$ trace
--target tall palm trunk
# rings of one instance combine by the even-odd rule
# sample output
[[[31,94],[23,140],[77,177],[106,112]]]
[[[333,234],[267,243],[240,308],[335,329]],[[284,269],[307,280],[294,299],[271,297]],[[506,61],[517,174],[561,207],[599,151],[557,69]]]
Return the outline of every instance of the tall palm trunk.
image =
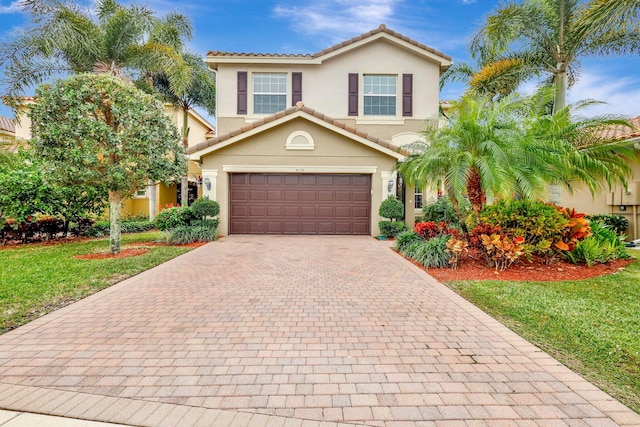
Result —
[[[121,214],[123,202],[123,198],[121,193],[117,191],[109,190],[108,195],[110,210],[110,254],[117,254],[120,252],[121,242]]]
[[[555,77],[555,93],[553,109],[554,114],[555,113],[566,107],[567,74],[566,63],[562,62],[557,64],[557,69]]]

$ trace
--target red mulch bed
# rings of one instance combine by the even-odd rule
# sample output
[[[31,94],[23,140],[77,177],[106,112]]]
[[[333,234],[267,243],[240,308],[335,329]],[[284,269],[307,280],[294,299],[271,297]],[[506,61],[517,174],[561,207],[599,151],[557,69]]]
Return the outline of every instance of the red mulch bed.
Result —
[[[425,269],[430,275],[442,282],[469,280],[496,280],[519,281],[548,281],[579,280],[618,272],[635,260],[617,260],[607,264],[598,264],[591,267],[584,265],[576,265],[561,261],[555,263],[551,265],[546,265],[540,260],[535,259],[531,262],[524,260],[512,265],[506,270],[501,272],[489,267],[483,259],[467,256],[460,261],[457,269],[445,268],[431,268]]]

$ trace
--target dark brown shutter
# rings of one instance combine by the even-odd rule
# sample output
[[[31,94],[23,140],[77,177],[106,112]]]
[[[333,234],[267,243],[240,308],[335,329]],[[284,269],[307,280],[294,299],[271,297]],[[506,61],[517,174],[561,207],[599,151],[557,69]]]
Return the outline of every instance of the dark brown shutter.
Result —
[[[247,72],[239,71],[237,74],[237,115],[247,115],[247,95],[248,77]]]
[[[402,95],[402,113],[404,117],[412,117],[412,104],[413,82],[413,74],[403,74]]]
[[[356,73],[349,73],[348,78],[348,116],[358,116],[358,85],[359,75]]]
[[[292,105],[296,105],[297,102],[302,101],[302,72],[292,72]]]

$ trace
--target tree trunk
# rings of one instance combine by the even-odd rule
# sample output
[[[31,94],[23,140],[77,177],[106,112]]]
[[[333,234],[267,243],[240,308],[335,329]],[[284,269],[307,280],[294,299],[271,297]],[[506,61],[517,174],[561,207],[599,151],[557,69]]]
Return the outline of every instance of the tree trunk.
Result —
[[[158,207],[157,196],[157,191],[156,184],[151,180],[149,180],[147,189],[149,196],[149,221],[151,222],[155,219],[157,212]]]
[[[121,239],[121,222],[122,198],[121,194],[118,192],[109,190],[108,194],[109,198],[110,214],[110,254],[116,254],[120,253]]]
[[[469,175],[467,183],[467,194],[472,207],[473,213],[479,214],[486,201],[485,193],[482,188],[481,178],[476,168],[472,168]]]
[[[555,93],[553,109],[553,113],[555,113],[562,109],[566,106],[567,75],[566,65],[563,63],[558,63],[557,68],[555,79]]]
[[[188,149],[188,141],[189,129],[188,125],[189,115],[189,111],[188,107],[183,105],[182,107],[183,113],[182,141],[184,150]],[[187,176],[182,177],[181,182],[181,206],[188,206],[188,170],[187,172]]]

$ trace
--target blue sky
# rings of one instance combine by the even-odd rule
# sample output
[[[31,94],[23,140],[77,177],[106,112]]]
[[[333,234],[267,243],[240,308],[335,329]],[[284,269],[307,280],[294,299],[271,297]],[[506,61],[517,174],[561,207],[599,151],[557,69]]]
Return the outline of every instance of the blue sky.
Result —
[[[499,4],[499,0],[279,0],[275,1],[233,0],[193,0],[181,2],[162,0],[141,0],[160,15],[175,11],[186,14],[193,20],[195,35],[190,44],[190,49],[204,56],[208,50],[265,53],[313,53],[384,24],[391,29],[452,56],[455,63],[468,60],[466,45],[468,38],[482,22],[484,17]],[[640,115],[640,72],[640,54],[632,57],[612,57],[604,59],[584,59],[581,79],[569,92],[569,101],[589,98],[605,101],[607,105],[592,107],[588,114],[610,113],[621,114],[632,117]],[[26,20],[17,7],[17,1],[0,0],[0,33],[3,38],[10,37]],[[441,94],[441,99],[454,99],[460,96],[464,88],[459,85],[448,85]],[[0,115],[12,115],[2,106]],[[534,87],[532,82],[525,90]]]

